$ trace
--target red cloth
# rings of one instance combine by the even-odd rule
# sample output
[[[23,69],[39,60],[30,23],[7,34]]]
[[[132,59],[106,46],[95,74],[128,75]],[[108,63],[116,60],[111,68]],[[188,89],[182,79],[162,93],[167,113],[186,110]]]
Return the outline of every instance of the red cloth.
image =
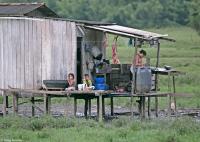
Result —
[[[117,53],[117,40],[116,38],[113,42],[112,47],[112,60],[113,64],[120,64],[120,63]]]

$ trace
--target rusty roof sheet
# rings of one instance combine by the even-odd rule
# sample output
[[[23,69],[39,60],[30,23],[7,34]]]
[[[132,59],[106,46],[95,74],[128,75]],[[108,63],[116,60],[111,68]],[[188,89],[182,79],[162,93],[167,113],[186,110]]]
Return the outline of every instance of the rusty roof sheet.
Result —
[[[129,27],[122,26],[118,25],[105,25],[101,26],[103,25],[98,26],[94,25],[96,26],[86,26],[84,27],[92,29],[106,32],[116,34],[125,36],[129,37],[133,37],[146,40],[150,40],[161,39],[170,41],[174,42],[175,40],[170,38],[169,39],[167,34],[160,34],[146,31],[133,28]]]

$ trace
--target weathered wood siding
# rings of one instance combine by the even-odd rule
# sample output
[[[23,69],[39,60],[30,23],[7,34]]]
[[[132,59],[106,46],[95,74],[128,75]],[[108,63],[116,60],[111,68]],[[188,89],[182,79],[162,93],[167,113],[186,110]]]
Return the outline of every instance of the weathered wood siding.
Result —
[[[0,18],[0,88],[7,88],[9,84],[11,87],[24,88],[29,88],[34,89],[42,86],[42,80],[51,79],[65,79],[65,78],[69,72],[76,73],[76,53],[77,47],[76,26],[74,22],[61,21],[48,19],[19,18],[7,18],[3,17],[5,18]]]

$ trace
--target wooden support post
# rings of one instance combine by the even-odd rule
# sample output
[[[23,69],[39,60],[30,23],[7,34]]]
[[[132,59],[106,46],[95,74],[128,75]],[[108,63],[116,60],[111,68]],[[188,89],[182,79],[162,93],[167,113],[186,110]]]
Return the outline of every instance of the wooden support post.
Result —
[[[78,98],[74,97],[74,117],[76,117],[77,109],[77,99]]]
[[[32,117],[36,116],[35,115],[35,102],[34,97],[31,97],[32,110]]]
[[[100,105],[99,100],[99,95],[97,98],[97,118],[99,118],[99,103]]]
[[[133,100],[134,102],[133,94],[131,94],[131,110],[130,108],[131,113],[131,117],[133,117]]]
[[[139,113],[141,119],[142,117],[142,97],[139,97],[138,105],[138,109]]]
[[[157,56],[156,67],[159,67],[160,51],[160,43],[158,40],[157,52]],[[158,97],[155,97],[155,107],[156,117],[158,117]],[[157,92],[158,88],[158,74],[155,74],[155,89]]]
[[[155,112],[157,118],[158,116],[158,97],[155,97]]]
[[[168,116],[171,116],[171,96],[169,94],[169,98],[168,111]],[[168,74],[168,91],[171,92],[171,88],[170,79],[170,71]]]
[[[102,112],[104,116],[105,114],[105,100],[103,96],[102,98]]]
[[[85,101],[84,114],[85,118],[87,118],[88,106],[88,99],[86,97]]]
[[[114,114],[114,106],[113,97],[110,98],[111,111],[111,116],[115,115]]]
[[[99,94],[99,122],[102,122],[103,121],[103,117],[102,106],[102,94]]]
[[[169,102],[168,107],[168,115],[170,118],[171,114],[171,97],[172,96],[168,95]]]
[[[89,111],[89,115],[91,118],[91,99],[87,100],[90,101],[88,103]]]
[[[17,114],[18,110],[18,94],[16,93],[12,93],[13,97],[13,113],[16,114]]]
[[[51,100],[49,95],[48,94],[44,94],[44,110],[45,114],[50,114],[50,110]]]
[[[150,106],[151,100],[151,99],[152,98],[148,97],[148,117],[150,120],[151,114]]]
[[[7,95],[6,97],[6,108],[10,107],[9,106],[9,99]]]
[[[145,119],[145,97],[142,97],[141,105],[142,107],[142,119]]]
[[[49,101],[48,106],[48,114],[50,114],[51,108],[51,96],[48,95],[48,103]]]
[[[176,93],[175,78],[174,74],[173,77],[173,93]],[[174,102],[175,108],[175,112],[177,112],[177,107],[176,100],[176,96],[174,96]]]
[[[7,112],[7,98],[6,91],[4,91],[3,94],[3,107],[2,105],[3,109],[2,107],[3,115],[4,116],[6,116]]]

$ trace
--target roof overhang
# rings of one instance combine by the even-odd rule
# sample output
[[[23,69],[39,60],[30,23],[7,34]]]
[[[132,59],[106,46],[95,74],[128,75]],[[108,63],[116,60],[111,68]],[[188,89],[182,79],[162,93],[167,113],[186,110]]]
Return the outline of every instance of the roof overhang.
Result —
[[[165,34],[160,34],[146,31],[142,30],[134,29],[135,28],[126,27],[118,25],[92,25],[94,26],[90,25],[85,25],[83,26],[87,29],[91,29],[94,30],[103,31],[103,32],[117,35],[121,36],[141,39],[147,41],[157,40],[162,39],[160,40],[165,40],[173,42],[175,42],[175,40],[167,37],[169,36]]]

